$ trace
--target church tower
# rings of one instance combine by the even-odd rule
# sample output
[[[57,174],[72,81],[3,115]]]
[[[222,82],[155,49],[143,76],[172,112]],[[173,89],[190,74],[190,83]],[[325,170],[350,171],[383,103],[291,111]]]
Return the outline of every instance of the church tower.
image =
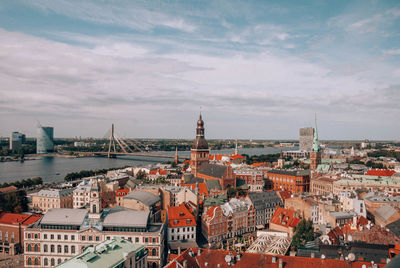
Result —
[[[89,218],[98,219],[101,217],[102,212],[102,208],[100,192],[100,188],[99,184],[97,180],[93,180],[93,183],[90,192],[89,204],[90,208],[89,207],[90,212],[89,214]]]
[[[315,117],[315,130],[313,143],[312,147],[312,151],[310,153],[310,170],[316,170],[319,164],[321,164],[321,147],[320,149],[318,138],[317,123],[316,114]]]
[[[196,135],[193,146],[191,150],[191,172],[196,176],[198,171],[203,165],[208,163],[209,161],[209,151],[208,144],[205,138],[204,137],[204,123],[202,119],[201,113],[197,122]]]

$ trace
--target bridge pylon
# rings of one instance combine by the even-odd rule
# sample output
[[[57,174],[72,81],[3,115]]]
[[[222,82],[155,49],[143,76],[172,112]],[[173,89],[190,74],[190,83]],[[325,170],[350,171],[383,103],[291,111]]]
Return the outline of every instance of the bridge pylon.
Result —
[[[116,148],[115,141],[116,140],[114,134],[114,124],[112,124],[110,137],[109,140],[109,147],[107,157],[109,158],[113,158],[116,156],[113,154],[111,154],[111,149],[113,146],[113,152],[115,153],[117,152]]]

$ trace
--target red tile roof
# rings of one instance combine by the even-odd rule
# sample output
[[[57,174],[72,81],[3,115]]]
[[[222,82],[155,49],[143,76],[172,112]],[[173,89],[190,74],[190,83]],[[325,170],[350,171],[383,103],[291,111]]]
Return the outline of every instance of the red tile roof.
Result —
[[[372,169],[374,170],[370,170],[364,175],[381,176],[391,176],[395,174],[396,172],[394,170],[386,169]]]
[[[206,183],[198,183],[199,194],[202,195],[208,196],[208,192],[207,188]],[[196,187],[196,184],[181,184],[182,187],[189,187],[194,191]]]
[[[30,215],[14,213],[1,213],[0,216],[0,224],[7,224],[16,225],[21,224],[27,226],[35,222],[41,218],[43,216],[34,215]]]
[[[167,175],[167,171],[162,169],[158,169],[154,170],[150,170],[149,175]]]
[[[283,201],[289,198],[291,198],[292,194],[292,192],[287,190],[283,190],[285,191],[281,191],[280,190],[279,195]]]
[[[192,226],[196,226],[195,216],[191,213],[189,211],[183,202],[180,206],[168,207],[168,221],[169,219],[168,226],[169,228],[180,227]]]
[[[240,252],[240,259],[237,258],[239,253],[225,250],[219,250],[201,249],[199,255],[199,249],[195,248],[185,250],[182,254],[177,257],[171,262],[165,266],[167,268],[182,267],[185,260],[186,262],[186,267],[196,268],[209,267],[217,267],[219,263],[219,268],[234,267],[241,268],[258,267],[278,268],[281,261],[282,267],[287,268],[340,268],[361,268],[363,264],[369,267],[372,263],[356,261],[358,262],[350,262],[343,260],[329,259],[311,258],[292,256],[274,256],[263,254]],[[226,261],[226,256],[230,255],[231,259],[235,261],[231,266]],[[384,264],[376,264],[379,268],[384,266]]]
[[[242,155],[238,154],[239,155],[233,155],[230,157],[232,161],[233,160],[242,159],[246,159],[246,157]]]
[[[215,154],[213,155],[209,155],[209,160],[221,161],[222,159],[222,157],[227,156],[229,155],[223,154]]]
[[[123,196],[127,195],[130,191],[129,189],[120,189],[116,191],[116,196]]]
[[[5,192],[9,192],[18,190],[18,188],[14,186],[10,186],[6,187],[0,188],[0,192],[5,193]]]
[[[259,162],[261,163],[253,163],[252,166],[256,167],[260,167],[268,165],[264,162]]]
[[[274,214],[270,222],[272,223],[286,227],[295,227],[300,221],[300,219],[296,217],[295,218],[295,214],[294,210],[281,208],[282,207],[277,206]]]

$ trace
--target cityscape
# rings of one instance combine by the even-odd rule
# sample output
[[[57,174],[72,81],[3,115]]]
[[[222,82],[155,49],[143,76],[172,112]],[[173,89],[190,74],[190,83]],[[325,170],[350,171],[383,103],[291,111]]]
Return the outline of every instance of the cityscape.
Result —
[[[395,1],[350,1],[346,2],[314,1],[122,1],[18,1],[0,3],[0,221],[0,267],[193,268],[253,267],[294,268],[300,267],[391,268],[400,267],[400,112],[400,41],[400,4]]]

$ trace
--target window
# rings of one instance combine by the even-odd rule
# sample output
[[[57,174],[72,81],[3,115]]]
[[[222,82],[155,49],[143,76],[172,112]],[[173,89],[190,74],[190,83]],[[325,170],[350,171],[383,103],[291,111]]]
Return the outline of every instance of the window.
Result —
[[[57,235],[57,239],[60,240],[61,240],[61,235]]]
[[[137,236],[135,239],[136,244],[137,243],[139,243],[139,238]]]
[[[55,235],[51,234],[50,239],[53,240],[54,240],[54,236]]]
[[[0,231],[0,240],[2,240],[2,231]]]
[[[50,252],[53,253],[55,252],[55,247],[56,246],[52,245],[50,247]]]
[[[47,239],[47,234],[44,234],[44,239]]]
[[[64,235],[64,240],[68,240],[68,235]]]
[[[37,244],[35,245],[34,246],[34,250],[35,252],[39,252],[39,248]]]
[[[48,246],[46,243],[43,248],[44,252],[48,252]]]
[[[152,250],[152,256],[156,256],[157,255],[157,251],[154,247]]]
[[[145,243],[148,243],[149,242],[147,236],[145,239]]]
[[[71,240],[75,240],[75,236],[73,235],[71,235]]]
[[[39,265],[39,261],[38,258],[35,258],[34,263],[34,265]]]
[[[60,258],[57,260],[57,264],[60,264],[62,262]]]
[[[55,259],[53,257],[51,260],[51,266],[55,266]]]
[[[44,258],[44,266],[48,266],[48,259],[46,258]]]
[[[73,244],[71,247],[71,253],[74,254],[75,254],[75,247]]]
[[[28,244],[27,249],[28,252],[32,251],[32,247],[31,244]]]
[[[156,238],[152,238],[152,243],[156,243],[157,239],[156,241]]]
[[[86,237],[85,236],[81,236],[81,240],[84,241],[86,240]]]
[[[92,236],[88,236],[88,240],[91,241],[93,240],[93,237]]]
[[[107,236],[107,240],[110,240],[110,236]]]
[[[29,232],[27,235],[28,238],[31,238],[31,234]]]
[[[64,248],[64,253],[68,253],[68,245],[65,245]]]
[[[57,253],[62,253],[62,246],[61,245],[57,245]]]
[[[27,263],[28,261],[28,265],[32,265],[32,260],[29,256]]]
[[[34,234],[34,238],[37,239],[38,238],[38,234]],[[13,234],[12,232],[12,238],[13,236],[14,232]]]
[[[95,241],[97,241],[101,240],[100,239],[99,235],[98,237],[97,235],[95,239],[97,240]]]

